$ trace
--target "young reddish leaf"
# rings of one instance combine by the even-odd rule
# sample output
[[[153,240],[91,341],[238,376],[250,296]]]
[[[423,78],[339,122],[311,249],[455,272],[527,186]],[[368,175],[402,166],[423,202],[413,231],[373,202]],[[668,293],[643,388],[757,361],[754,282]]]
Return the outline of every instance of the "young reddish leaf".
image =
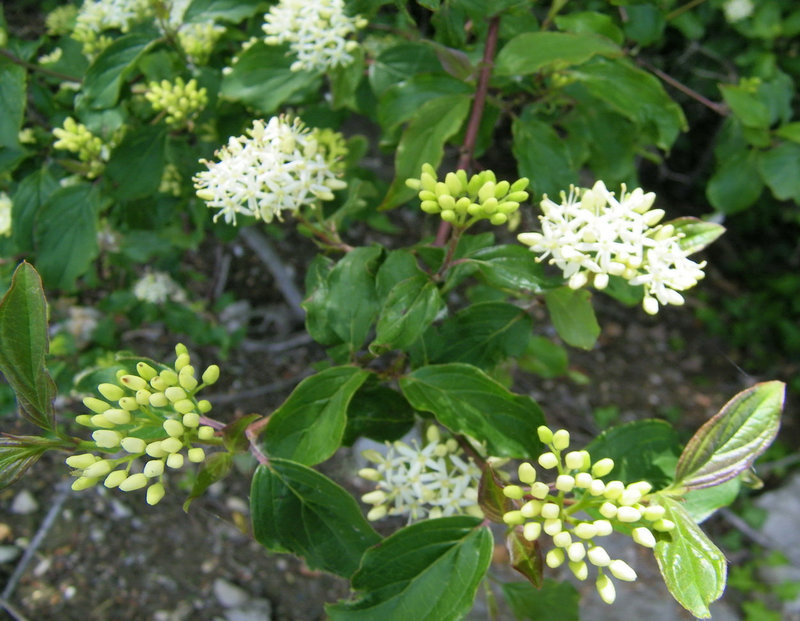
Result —
[[[478,498],[479,505],[487,519],[497,523],[503,523],[503,514],[513,509],[513,504],[511,500],[503,494],[503,487],[502,482],[492,467],[488,466],[484,469],[479,483]]]
[[[521,530],[516,528],[509,533],[507,540],[507,546],[509,551],[512,567],[528,579],[532,585],[538,588],[542,587],[543,573],[543,561],[540,547],[538,541],[529,541],[523,537]]]

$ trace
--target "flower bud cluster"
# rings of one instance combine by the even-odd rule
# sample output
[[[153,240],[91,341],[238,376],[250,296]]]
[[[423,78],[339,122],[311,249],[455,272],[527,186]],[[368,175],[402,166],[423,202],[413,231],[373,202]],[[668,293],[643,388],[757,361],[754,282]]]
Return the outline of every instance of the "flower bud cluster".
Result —
[[[469,460],[465,458],[456,440],[452,438],[443,439],[437,427],[431,425],[426,432],[426,443],[421,449],[415,440],[409,445],[401,441],[388,444],[388,451],[385,456],[374,450],[366,450],[361,454],[376,466],[359,470],[359,476],[375,483],[375,489],[362,496],[362,501],[373,506],[366,516],[370,520],[378,520],[386,516],[408,515],[408,523],[425,518],[435,518],[461,514],[484,517],[478,503],[478,487],[482,471]]]
[[[541,203],[541,231],[518,234],[518,240],[539,254],[537,262],[551,256],[549,262],[559,267],[571,288],[578,289],[590,284],[600,290],[608,285],[610,275],[627,279],[631,285],[643,285],[645,292],[643,307],[648,314],[657,314],[660,305],[681,305],[685,300],[679,292],[693,287],[704,275],[702,269],[706,264],[693,262],[679,243],[680,236],[672,224],[658,224],[665,214],[662,209],[652,209],[655,193],[644,193],[639,187],[629,193],[623,183],[619,198],[609,191],[601,180],[590,189],[571,188],[568,196],[561,192],[561,204],[555,203],[545,195]]]
[[[158,271],[148,271],[135,283],[132,289],[134,296],[139,300],[159,305],[164,304],[168,299],[178,303],[187,303],[187,298],[186,293],[167,273]]]
[[[208,167],[193,178],[198,197],[205,201],[208,207],[221,210],[214,216],[214,222],[222,215],[227,223],[235,225],[237,213],[270,222],[275,218],[282,220],[282,212],[296,213],[305,205],[315,205],[318,200],[333,200],[333,191],[347,186],[336,174],[336,162],[332,161],[326,144],[320,144],[313,133],[297,118],[279,116],[270,118],[268,124],[256,119],[246,136],[231,137],[226,145],[216,152],[219,162],[200,161]]]
[[[135,22],[150,14],[151,8],[148,0],[84,0],[78,13],[71,37],[83,44],[83,53],[92,58],[98,55],[114,40],[110,37],[99,33],[108,30],[119,30],[125,34]]]
[[[569,433],[562,429],[554,432],[544,425],[538,428],[539,439],[550,449],[539,456],[538,463],[543,470],[555,470],[555,481],[549,484],[538,480],[537,469],[528,462],[519,465],[518,474],[521,485],[507,485],[502,489],[505,496],[515,501],[516,508],[504,514],[503,519],[507,525],[520,529],[524,538],[529,541],[539,540],[543,533],[550,537],[555,547],[546,554],[545,563],[553,569],[565,563],[579,580],[587,579],[590,564],[597,568],[596,587],[602,599],[611,605],[615,598],[615,588],[608,574],[622,581],[635,581],[636,572],[621,559],[611,559],[607,551],[597,542],[600,538],[610,535],[616,527],[630,527],[633,540],[644,547],[653,548],[657,542],[653,531],[666,532],[675,528],[674,523],[664,517],[664,508],[647,500],[651,485],[643,480],[627,485],[617,480],[606,482],[601,479],[613,471],[614,463],[609,457],[593,462],[586,450],[564,452],[570,446]],[[589,509],[603,517],[596,519],[578,517],[578,513]]]
[[[46,15],[45,19],[45,23],[47,34],[51,36],[62,36],[70,33],[75,26],[78,10],[76,6],[67,4],[55,8]]]
[[[157,112],[163,111],[166,115],[166,124],[176,127],[186,126],[208,104],[207,89],[197,87],[197,82],[194,78],[186,82],[179,77],[172,83],[166,79],[160,82],[150,82],[145,97]]]
[[[222,35],[226,31],[224,27],[212,21],[206,21],[204,22],[182,24],[178,32],[178,41],[189,59],[196,65],[204,65],[206,64],[216,42]]]
[[[529,183],[528,178],[522,178],[512,183],[505,181],[497,181],[495,174],[489,169],[468,177],[465,170],[447,173],[444,181],[439,181],[435,169],[427,163],[422,166],[420,178],[406,180],[406,186],[418,191],[422,210],[431,214],[440,214],[441,218],[457,227],[464,228],[481,219],[488,219],[493,225],[502,225],[508,222],[510,215],[518,210],[520,203],[528,199],[527,187]]]
[[[10,236],[12,232],[12,213],[13,203],[9,196],[4,192],[0,192],[0,236]]]
[[[58,139],[54,144],[54,148],[74,152],[79,160],[87,165],[85,172],[87,178],[92,179],[98,176],[102,171],[110,156],[110,148],[114,145],[107,145],[100,137],[95,135],[84,125],[77,122],[72,117],[66,117],[63,128],[53,128],[53,135]]]
[[[264,15],[265,21],[262,28],[266,36],[264,40],[268,45],[276,45],[288,42],[291,50],[298,59],[291,65],[291,71],[317,71],[324,72],[334,67],[349,65],[353,60],[352,52],[358,47],[357,41],[347,39],[360,28],[366,27],[367,21],[357,16],[353,17],[346,15],[344,0],[318,0],[311,2],[304,0],[281,0]]]
[[[213,441],[215,432],[213,427],[201,424],[201,417],[210,411],[212,405],[206,400],[197,400],[196,395],[199,390],[216,382],[219,376],[219,367],[211,364],[198,379],[186,347],[180,343],[175,347],[177,358],[172,368],[164,366],[160,371],[145,362],[138,362],[135,374],[118,371],[116,383],[101,383],[97,390],[103,398],[86,397],[83,404],[94,414],[79,415],[75,421],[92,429],[93,445],[103,456],[90,452],[72,455],[66,460],[76,478],[72,485],[72,490],[83,490],[102,482],[106,487],[129,491],[147,487],[146,501],[153,506],[164,496],[164,473],[169,469],[181,469],[186,462],[199,463],[205,461],[205,451],[195,443]],[[141,471],[133,472],[133,466],[139,459],[146,460]]]

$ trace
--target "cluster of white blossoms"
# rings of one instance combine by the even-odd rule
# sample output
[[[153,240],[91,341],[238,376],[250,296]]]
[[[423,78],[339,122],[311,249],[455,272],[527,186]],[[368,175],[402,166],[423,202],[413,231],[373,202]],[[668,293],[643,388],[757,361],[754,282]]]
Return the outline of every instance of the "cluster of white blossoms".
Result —
[[[149,505],[156,505],[166,493],[163,482],[166,469],[181,469],[186,462],[199,463],[205,460],[205,449],[194,444],[214,442],[215,429],[202,423],[201,417],[212,409],[209,401],[196,399],[197,391],[216,382],[219,376],[219,367],[211,365],[203,373],[199,382],[185,345],[179,344],[175,348],[177,356],[172,368],[164,366],[160,371],[145,362],[138,362],[135,375],[119,371],[116,383],[101,383],[97,389],[103,399],[88,397],[83,400],[84,405],[95,414],[76,416],[76,422],[93,429],[92,437],[95,452],[77,453],[65,459],[76,477],[71,488],[77,491],[93,487],[102,481],[104,486],[128,492],[147,487],[146,500]],[[141,470],[133,469],[140,459],[146,460]]]
[[[613,603],[616,595],[614,585],[607,573],[622,581],[635,581],[636,572],[621,559],[613,559],[596,540],[611,534],[615,526],[630,527],[633,540],[644,547],[653,548],[657,542],[652,531],[666,532],[675,528],[675,524],[664,518],[665,508],[649,502],[647,497],[652,487],[647,481],[641,481],[626,485],[620,481],[605,482],[601,479],[613,470],[614,461],[606,457],[594,463],[586,450],[563,453],[570,445],[569,433],[562,429],[555,432],[541,425],[538,429],[539,439],[551,449],[538,457],[538,465],[545,470],[556,470],[557,474],[554,483],[538,482],[536,468],[530,462],[519,465],[518,476],[523,485],[507,485],[502,489],[505,496],[515,501],[516,508],[504,514],[503,521],[510,526],[521,529],[523,537],[529,541],[539,540],[543,532],[550,536],[555,547],[545,554],[547,567],[556,568],[567,562],[570,569],[579,580],[586,580],[588,576],[587,561],[597,569],[596,587],[602,599],[609,604]],[[600,513],[602,519],[580,518],[580,513],[590,511]]]
[[[590,284],[599,289],[605,289],[611,275],[623,277],[632,285],[643,285],[645,293],[643,307],[648,314],[657,314],[660,305],[682,305],[685,299],[679,292],[693,287],[704,275],[705,262],[697,263],[688,258],[688,252],[680,246],[680,236],[671,224],[658,224],[665,214],[662,209],[651,209],[656,195],[652,192],[644,193],[639,187],[629,193],[623,183],[619,198],[608,190],[601,180],[590,189],[571,188],[568,196],[562,191],[560,205],[545,196],[541,202],[541,232],[520,233],[517,238],[539,255],[538,262],[550,256],[550,262],[561,269],[571,288],[578,289]]]
[[[748,18],[753,12],[755,7],[752,0],[726,0],[722,6],[726,21],[733,23]]]
[[[110,37],[99,34],[104,31],[115,29],[124,33],[128,31],[132,24],[151,13],[149,0],[85,0],[78,12],[72,37],[83,44],[83,51],[87,56],[94,57],[109,45],[113,41]]]
[[[354,61],[351,52],[358,47],[358,43],[347,38],[368,24],[363,18],[346,16],[343,0],[318,0],[311,2],[304,0],[282,0],[263,16],[265,21],[262,28],[266,35],[265,42],[269,45],[275,45],[287,42],[297,59],[291,66],[291,71],[326,71],[333,67],[346,65]]]
[[[12,215],[13,203],[9,196],[4,192],[0,192],[0,236],[10,236],[12,232]]]
[[[388,451],[385,456],[372,449],[363,452],[364,457],[375,463],[375,467],[361,469],[358,474],[363,478],[376,483],[376,489],[362,496],[362,501],[373,506],[366,516],[370,521],[378,520],[386,516],[408,516],[408,523],[425,518],[430,519],[462,514],[484,517],[478,503],[478,487],[482,471],[463,455],[458,443],[452,438],[445,440],[441,438],[438,428],[431,426],[426,433],[426,443],[421,449],[414,440],[410,446],[400,440],[388,445]]]
[[[346,184],[336,176],[337,164],[328,142],[317,138],[323,133],[309,130],[298,118],[279,116],[270,118],[268,124],[256,119],[245,136],[231,137],[227,144],[216,152],[217,162],[202,161],[209,169],[199,172],[193,179],[198,197],[205,201],[208,207],[220,211],[213,217],[216,222],[221,215],[227,223],[235,225],[237,213],[270,222],[275,218],[281,221],[283,212],[296,213],[305,205],[312,206],[319,200],[330,200],[334,198],[333,191],[344,188]]]
[[[187,300],[185,291],[166,273],[158,271],[149,271],[133,285],[133,294],[137,299],[154,304],[162,304],[169,300],[183,304]]]

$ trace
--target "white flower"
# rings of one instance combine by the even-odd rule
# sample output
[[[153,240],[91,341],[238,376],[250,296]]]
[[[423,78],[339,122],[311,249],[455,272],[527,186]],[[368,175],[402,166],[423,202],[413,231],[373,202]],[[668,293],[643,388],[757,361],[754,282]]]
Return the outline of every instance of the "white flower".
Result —
[[[742,20],[750,16],[755,8],[752,0],[729,0],[722,5],[726,20],[730,23],[734,23]]]
[[[656,195],[637,188],[630,192],[623,185],[618,199],[599,181],[590,189],[570,189],[569,196],[562,193],[560,205],[545,196],[542,201],[541,232],[522,233],[517,238],[538,254],[538,262],[550,256],[550,262],[560,268],[570,287],[576,289],[591,283],[597,290],[607,287],[609,276],[621,276],[634,285],[643,285],[645,290],[644,309],[654,315],[660,305],[684,303],[680,292],[695,285],[703,276],[704,263],[699,264],[687,258],[687,253],[680,247],[679,238],[671,225],[658,225],[664,214],[663,210],[651,209]]]
[[[148,0],[85,0],[78,13],[76,20],[76,32],[82,31],[96,33],[111,29],[117,29],[123,32],[127,31],[131,24],[149,13],[150,10]]]
[[[236,214],[256,217],[270,223],[275,217],[282,221],[282,211],[296,212],[304,205],[312,205],[318,200],[332,200],[332,190],[341,189],[345,184],[337,178],[313,134],[296,118],[292,120],[283,116],[271,118],[267,124],[260,120],[255,120],[247,136],[231,137],[226,145],[216,152],[219,162],[202,161],[209,169],[197,174],[193,179],[198,196],[207,202],[208,207],[221,210],[214,216],[214,222],[222,215],[227,223],[236,225]]]
[[[169,299],[178,302],[186,302],[186,297],[185,293],[175,281],[167,273],[156,271],[152,271],[147,273],[137,281],[133,288],[134,295],[137,299],[155,304],[162,304]]]
[[[0,236],[10,236],[12,231],[12,211],[13,203],[9,196],[4,192],[0,192]]]
[[[348,41],[348,37],[365,25],[365,21],[357,17],[350,17],[345,14],[343,0],[316,0],[312,3],[305,0],[282,0],[264,15],[265,22],[262,27],[266,35],[265,40],[266,44],[277,44],[288,42],[297,59],[291,66],[291,70],[325,71],[333,67],[347,65],[354,59],[350,53],[358,44],[354,41]]]

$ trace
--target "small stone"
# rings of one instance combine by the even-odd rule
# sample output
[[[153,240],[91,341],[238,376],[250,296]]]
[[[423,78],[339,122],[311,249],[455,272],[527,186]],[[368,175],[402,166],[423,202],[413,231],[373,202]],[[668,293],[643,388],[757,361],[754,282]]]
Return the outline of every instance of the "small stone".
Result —
[[[22,515],[33,513],[37,510],[39,505],[31,493],[27,490],[23,490],[17,494],[12,502],[10,509],[12,513]]]
[[[12,545],[0,545],[0,564],[9,562],[14,560],[20,555],[21,551],[19,547]]]
[[[271,605],[268,600],[260,599],[255,599],[242,606],[230,609],[224,612],[226,621],[270,621],[272,612]]]
[[[229,608],[241,606],[249,599],[248,594],[241,588],[223,579],[219,578],[213,582],[213,590],[214,594],[222,607]]]

